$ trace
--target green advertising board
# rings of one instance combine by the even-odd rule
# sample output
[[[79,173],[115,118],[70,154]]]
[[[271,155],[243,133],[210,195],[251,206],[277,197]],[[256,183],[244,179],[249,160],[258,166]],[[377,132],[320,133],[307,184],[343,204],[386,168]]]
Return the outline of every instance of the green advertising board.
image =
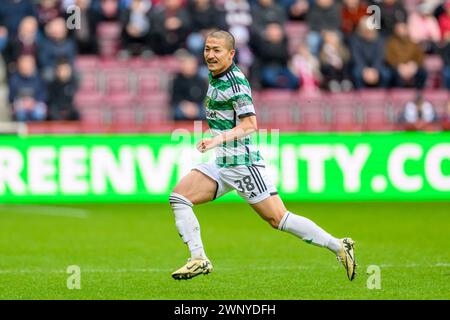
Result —
[[[199,136],[181,132],[174,134],[125,135],[35,136],[20,137],[6,136],[0,137],[0,203],[150,202],[155,201],[167,201],[169,193],[177,181],[197,163],[207,161],[215,155],[213,151],[203,156],[194,148]],[[283,199],[306,201],[356,201],[379,200],[418,201],[450,201],[450,133],[305,134],[272,132],[258,135],[258,144],[267,164],[267,169],[274,181]],[[233,192],[217,201],[234,201],[240,198]]]

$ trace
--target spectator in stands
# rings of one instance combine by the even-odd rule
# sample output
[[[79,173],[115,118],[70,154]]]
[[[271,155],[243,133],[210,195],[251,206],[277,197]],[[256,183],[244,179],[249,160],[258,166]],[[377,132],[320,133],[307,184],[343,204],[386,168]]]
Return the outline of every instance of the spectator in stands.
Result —
[[[97,22],[92,7],[92,0],[75,0],[75,5],[79,8],[80,12],[80,28],[74,30],[74,37],[77,44],[77,47],[80,54],[98,54],[98,44],[96,38],[96,32]]]
[[[224,16],[214,5],[211,0],[191,0],[188,4],[188,11],[192,20],[192,30],[187,39],[187,47],[189,51],[200,59],[203,59],[203,49],[206,36],[213,30],[217,28],[221,29],[225,29],[226,25]]]
[[[39,0],[36,6],[37,15],[37,19],[39,24],[40,30],[42,33],[45,29],[45,25],[49,22],[55,19],[55,18],[63,16],[61,8],[61,0]]]
[[[433,15],[437,20],[445,11],[445,4],[447,0],[423,0],[426,1],[432,5],[434,9],[433,14]]]
[[[418,45],[411,41],[408,32],[407,24],[403,22],[399,22],[395,26],[393,35],[389,37],[386,43],[386,53],[385,57],[388,64],[392,70],[394,85],[398,87],[413,86],[420,89],[424,88],[427,75],[426,71],[423,67],[424,55],[423,49]]]
[[[431,125],[436,122],[437,116],[435,110],[433,106],[429,101],[425,100],[422,94],[418,93],[414,101],[411,101],[406,104],[400,116],[400,123],[403,124],[405,129],[410,131],[425,130],[430,129]]]
[[[307,15],[307,22],[309,26],[310,30],[307,36],[307,40],[310,50],[314,55],[318,56],[322,42],[322,31],[327,30],[339,30],[341,26],[341,10],[339,6],[335,0],[317,0],[310,9]]]
[[[45,102],[47,98],[46,89],[44,84],[37,71],[35,58],[31,55],[24,55],[18,58],[17,71],[9,78],[9,102],[11,103],[13,111],[13,117],[18,121],[40,121],[46,119],[47,110]]]
[[[446,39],[445,39],[443,44],[441,48],[440,47],[440,52],[443,62],[444,66],[443,71],[443,77],[445,86],[449,91],[450,89],[450,34],[448,34]]]
[[[33,0],[0,0],[0,25],[5,26],[8,30],[10,37],[14,37],[16,35],[18,27],[23,18],[27,16],[36,16],[35,10],[33,6]]]
[[[354,32],[359,24],[359,22],[363,17],[367,15],[367,7],[366,3],[360,0],[343,0],[342,13],[342,24],[341,28],[345,36],[348,37]]]
[[[38,25],[36,18],[32,16],[28,16],[21,21],[18,29],[17,36],[11,38],[9,41],[4,54],[6,65],[7,63],[8,71],[11,73],[15,71],[15,64],[19,56],[24,55],[32,55],[37,59],[38,51],[38,45],[37,41]]]
[[[324,78],[324,87],[332,92],[349,91],[351,90],[353,86],[350,80],[349,71],[349,65],[350,55],[349,51],[340,39],[337,31],[332,30],[322,31],[323,37],[323,44],[320,53],[321,72]]]
[[[139,55],[147,53],[150,49],[149,43],[150,25],[150,10],[152,5],[151,0],[132,0],[129,8],[125,10],[122,20],[122,46],[130,55]]]
[[[292,60],[292,66],[295,73],[301,81],[302,85],[302,91],[310,93],[315,93],[319,92],[320,85],[322,81],[322,75],[320,71],[320,63],[318,58],[312,54],[306,44],[301,44],[298,48],[297,52],[293,55]]]
[[[226,23],[229,28],[235,26],[241,26],[247,28],[251,27],[252,21],[251,8],[249,2],[246,0],[228,0],[223,2],[223,10],[225,14],[225,19]]]
[[[51,92],[48,99],[49,115],[50,120],[79,120],[79,114],[74,105],[74,97],[78,87],[78,83],[74,75],[71,64],[64,60],[57,63],[55,79],[48,87],[48,92]]]
[[[439,24],[441,32],[442,38],[443,39],[448,39],[450,36],[450,1],[446,1],[443,6],[444,11],[439,17]]]
[[[310,0],[280,0],[279,2],[284,8],[287,13],[289,19],[292,20],[305,20],[308,11],[310,7]]]
[[[423,2],[417,6],[415,11],[410,14],[408,20],[408,27],[410,36],[412,41],[418,44],[423,48],[426,53],[435,53],[437,50],[437,44],[441,39],[441,34],[440,30],[439,25],[435,17],[432,15],[433,11],[433,7],[427,2]]]
[[[250,28],[253,21],[251,13],[251,8],[249,2],[246,0],[228,0],[223,3],[223,10],[225,14],[225,21],[226,25],[230,32],[234,34],[239,34],[241,39],[246,39],[247,43],[240,42],[240,47],[248,47],[250,39],[257,38],[261,36],[260,34],[250,35]]]
[[[408,15],[406,10],[401,0],[385,0],[378,4],[380,6],[381,26],[381,31],[384,36],[390,36],[394,31],[394,26],[399,22],[407,22]]]
[[[259,61],[261,82],[262,86],[269,88],[291,89],[293,90],[299,88],[299,79],[288,69],[289,56],[287,38],[283,30],[282,26],[276,23],[271,23],[265,27],[264,35],[255,41],[253,50]]]
[[[4,55],[3,50],[7,47],[8,41],[8,31],[6,27],[2,25],[0,25],[0,52],[3,56]]]
[[[251,71],[249,70],[253,67],[254,59],[254,55],[250,49],[249,40],[249,32],[244,27],[239,26],[229,28],[229,32],[234,36],[235,40],[235,47],[236,51],[234,59],[243,73],[248,77],[252,78]]]
[[[190,18],[188,13],[182,6],[181,0],[164,0],[164,6],[158,6],[152,11],[151,18],[151,47],[154,52],[159,55],[165,55],[174,53],[178,49],[183,47],[191,26]]]
[[[94,20],[97,27],[99,23],[106,22],[120,22],[121,14],[122,16],[122,11],[119,5],[119,0],[99,0],[100,4],[98,11],[93,8],[95,15]]]
[[[174,120],[203,120],[206,118],[205,114],[205,110],[202,105],[207,89],[207,84],[204,79],[198,75],[198,61],[194,56],[187,54],[182,54],[180,57],[180,72],[175,76],[171,90],[171,104],[173,108],[173,114]]]
[[[389,69],[384,62],[384,43],[377,29],[371,28],[368,27],[367,22],[368,18],[365,17],[361,19],[356,32],[349,40],[352,59],[352,73],[355,86],[358,89],[365,87],[380,87],[387,88],[389,85],[391,76]]]
[[[4,55],[4,51],[7,45],[8,41],[8,31],[5,26],[0,25],[0,87],[5,85],[4,84],[5,80],[7,76],[7,68],[5,62]],[[0,99],[0,110],[1,108],[2,110],[1,105],[6,105],[2,102],[6,99]]]
[[[225,28],[225,23],[223,13],[219,11],[211,0],[191,0],[188,4],[188,10],[192,20],[192,31],[197,32],[201,32],[204,30],[210,30],[218,28]]]
[[[68,31],[65,24],[65,20],[62,18],[56,18],[48,23],[45,28],[46,38],[42,40],[39,50],[39,59],[42,69],[43,78],[48,82],[52,81],[54,77],[56,65],[59,60],[64,59],[68,60],[71,65],[73,65],[77,51],[75,41],[68,37]]]
[[[80,24],[78,28],[71,30],[74,39],[76,43],[79,54],[98,54],[98,49],[96,35],[96,27],[95,14],[91,6],[92,0],[70,0],[73,1],[73,5],[77,6],[80,15],[79,18]],[[66,11],[67,9],[70,4],[66,4]],[[68,13],[73,14],[73,11]]]
[[[287,21],[286,13],[281,5],[280,5],[273,0],[258,0],[256,4],[252,7],[251,11],[253,22],[252,27],[256,30],[262,30],[270,23],[277,23],[282,25]],[[252,33],[258,33],[257,31]]]

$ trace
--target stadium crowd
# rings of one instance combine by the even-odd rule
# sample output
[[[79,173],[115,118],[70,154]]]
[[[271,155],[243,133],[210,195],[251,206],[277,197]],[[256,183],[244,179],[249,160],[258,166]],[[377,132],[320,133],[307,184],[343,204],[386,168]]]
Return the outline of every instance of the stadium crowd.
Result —
[[[203,119],[205,115],[200,105],[206,90],[207,71],[201,62],[205,36],[215,28],[228,29],[236,38],[236,62],[248,77],[254,90],[269,88],[292,90],[344,92],[366,88],[409,88],[424,89],[428,84],[424,61],[427,55],[440,56],[443,67],[439,82],[431,85],[450,90],[450,1],[437,0],[415,1],[413,7],[407,8],[401,0],[368,1],[358,0],[1,0],[0,5],[0,49],[3,59],[3,77],[9,89],[8,100],[14,119],[19,121],[76,120],[80,117],[73,100],[80,83],[75,62],[79,55],[102,55],[102,38],[97,35],[102,22],[115,22],[120,28],[120,46],[115,54],[117,58],[141,57],[151,59],[156,56],[174,55],[180,58],[181,66],[173,81],[171,102],[175,119]],[[285,25],[297,21],[308,27],[304,39],[293,47]],[[404,119],[411,122],[415,115],[430,114],[410,105],[405,106]],[[380,10],[381,25],[377,26],[376,15],[368,7],[375,4]],[[79,27],[70,28],[74,12],[78,14]],[[422,104],[420,94],[416,100]]]

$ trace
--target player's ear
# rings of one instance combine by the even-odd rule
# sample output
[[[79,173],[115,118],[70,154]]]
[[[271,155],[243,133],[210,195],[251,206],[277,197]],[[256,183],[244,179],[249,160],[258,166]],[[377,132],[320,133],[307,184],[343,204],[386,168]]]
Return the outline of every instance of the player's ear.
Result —
[[[231,60],[233,60],[236,52],[235,49],[231,49],[233,50],[230,50],[230,56]]]

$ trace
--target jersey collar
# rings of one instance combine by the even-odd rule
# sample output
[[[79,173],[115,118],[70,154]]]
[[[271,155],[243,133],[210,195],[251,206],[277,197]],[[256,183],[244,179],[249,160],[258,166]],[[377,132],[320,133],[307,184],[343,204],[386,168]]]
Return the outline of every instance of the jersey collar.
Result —
[[[210,71],[210,74],[212,79],[218,79],[220,78],[231,71],[235,65],[234,61],[230,66],[229,68],[228,68],[224,71],[214,76]]]

